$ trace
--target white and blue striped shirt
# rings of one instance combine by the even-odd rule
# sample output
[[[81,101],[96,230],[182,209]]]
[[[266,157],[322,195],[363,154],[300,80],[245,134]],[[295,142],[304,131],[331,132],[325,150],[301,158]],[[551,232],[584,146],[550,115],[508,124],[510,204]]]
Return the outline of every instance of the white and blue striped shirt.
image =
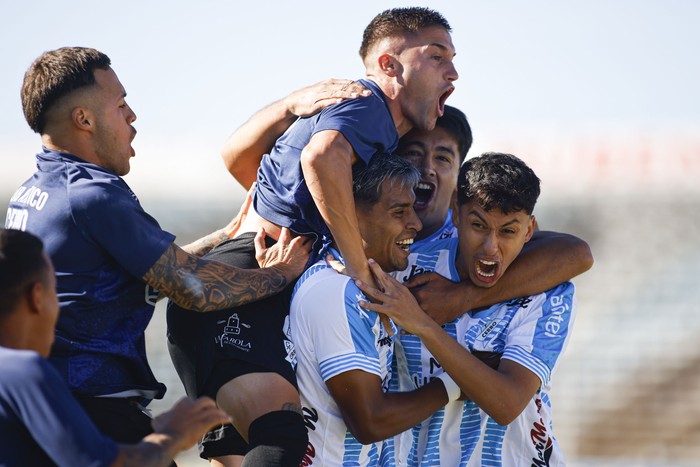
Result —
[[[375,374],[381,379],[384,390],[388,389],[396,328],[392,325],[392,336],[387,333],[377,313],[360,307],[357,302],[365,297],[349,277],[339,274],[321,260],[307,270],[298,281],[292,298],[289,322],[290,336],[295,345],[297,361],[297,377],[309,439],[307,454],[301,465],[319,465],[328,466],[357,465],[370,466],[379,465],[381,442],[364,445],[360,444],[349,431],[336,404],[325,383],[332,377],[351,370],[360,370]]]
[[[520,415],[509,426],[500,426],[472,401],[460,401],[452,402],[412,429],[384,443],[382,457],[383,465],[416,466],[483,466],[564,465],[563,455],[551,431],[551,407],[549,396],[551,375],[561,354],[566,346],[574,319],[574,286],[567,281],[545,293],[501,303],[475,313],[466,313],[454,321],[443,326],[446,332],[471,351],[484,351],[502,354],[501,358],[512,360],[532,371],[541,381],[541,387]],[[422,344],[416,336],[400,332],[395,351],[394,376],[390,383],[391,390],[409,391],[424,385],[443,371],[439,363]],[[417,242],[412,249],[408,268],[403,272],[393,274],[400,280],[405,280],[420,269],[437,272],[452,280],[459,280],[455,266],[457,238],[442,240]]]

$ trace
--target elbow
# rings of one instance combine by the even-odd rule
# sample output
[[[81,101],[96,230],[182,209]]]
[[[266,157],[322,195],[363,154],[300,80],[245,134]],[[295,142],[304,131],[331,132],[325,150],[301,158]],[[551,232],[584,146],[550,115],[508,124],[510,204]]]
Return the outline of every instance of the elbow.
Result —
[[[574,263],[578,265],[579,274],[586,272],[593,266],[594,261],[590,246],[583,240],[576,238],[573,242],[571,252]]]
[[[387,439],[390,436],[379,431],[373,422],[367,422],[370,424],[364,424],[354,425],[348,424],[348,429],[359,442],[364,445],[369,444]]]
[[[496,414],[494,415],[490,415],[493,420],[499,425],[502,426],[506,426],[513,422],[517,416],[518,415],[504,414]]]
[[[323,163],[328,161],[332,157],[332,153],[326,154],[327,157],[322,157],[324,156],[322,152],[314,150],[307,145],[302,151],[300,156],[300,160],[302,168],[305,175],[310,170],[315,172],[319,170]]]
[[[516,407],[512,405],[504,404],[500,406],[487,411],[485,410],[490,417],[498,424],[502,426],[506,426],[513,422],[522,412],[525,408],[521,406]]]
[[[368,444],[384,440],[393,435],[384,428],[382,421],[383,417],[379,413],[374,414],[367,411],[362,414],[348,414],[344,417],[346,425],[353,436],[362,444]]]
[[[231,174],[235,176],[236,166],[236,153],[233,149],[231,144],[228,140],[224,145],[222,149],[220,154],[226,168]]]

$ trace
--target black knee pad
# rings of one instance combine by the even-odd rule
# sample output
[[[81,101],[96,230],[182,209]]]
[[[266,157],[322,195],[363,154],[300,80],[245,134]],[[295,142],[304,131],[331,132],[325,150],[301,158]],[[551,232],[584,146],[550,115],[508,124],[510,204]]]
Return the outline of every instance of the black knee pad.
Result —
[[[298,467],[305,454],[308,442],[308,435],[301,414],[291,411],[281,410],[266,414],[258,418],[251,423],[248,431],[249,445],[250,451],[246,454],[243,466],[265,466],[284,467],[291,466]]]

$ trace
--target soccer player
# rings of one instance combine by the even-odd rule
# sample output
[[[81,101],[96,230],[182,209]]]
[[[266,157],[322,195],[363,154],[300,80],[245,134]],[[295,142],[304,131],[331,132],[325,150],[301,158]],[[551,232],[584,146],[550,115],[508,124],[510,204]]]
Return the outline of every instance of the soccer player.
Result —
[[[206,398],[197,400],[183,399],[171,410],[153,419],[155,431],[132,445],[118,445],[99,431],[70,392],[65,381],[45,359],[54,340],[54,329],[59,313],[55,274],[50,258],[44,253],[42,241],[24,231],[0,229],[0,440],[0,465],[8,467],[57,465],[64,466],[168,466],[177,452],[187,449],[209,428],[227,420],[227,415],[216,407],[213,400]]]
[[[359,82],[371,91],[371,95],[358,99],[350,99],[328,107],[313,117],[300,119],[276,142],[272,151],[263,157],[258,173],[252,208],[232,242],[224,246],[236,252],[227,256],[232,263],[243,268],[255,264],[251,236],[261,228],[274,239],[278,238],[282,228],[287,227],[297,234],[314,236],[316,253],[333,239],[343,254],[349,271],[371,280],[357,224],[352,193],[352,166],[358,163],[365,164],[378,154],[394,152],[400,136],[414,127],[431,129],[440,115],[458,77],[453,62],[455,53],[448,22],[438,13],[426,8],[396,8],[377,15],[365,29],[360,54],[366,69],[366,79]],[[235,465],[241,455],[246,455],[246,464],[295,465],[306,450],[306,431],[300,411],[300,400],[290,362],[293,348],[285,341],[280,324],[289,311],[288,302],[277,298],[256,304],[263,312],[232,309],[227,317],[205,318],[207,330],[195,346],[185,331],[193,326],[186,314],[174,307],[169,316],[171,354],[182,381],[195,381],[195,385],[185,383],[192,391],[215,394],[217,403],[232,416],[236,430],[223,429],[204,440],[201,455],[226,465]],[[196,374],[201,358],[211,362],[210,353],[216,353],[228,363],[203,368],[206,375]],[[250,183],[250,164],[234,160],[228,163],[235,175],[239,167],[246,173],[243,179]],[[268,389],[263,396],[260,386]]]
[[[588,270],[593,262],[587,242],[568,234],[537,230],[530,241],[525,245],[503,279],[490,288],[477,287],[468,280],[455,283],[419,265],[413,265],[411,270],[401,276],[414,294],[422,308],[440,324],[452,321],[469,309],[495,304],[507,299],[545,291]],[[452,221],[452,209],[456,194],[456,189],[459,170],[472,144],[472,132],[466,116],[460,110],[446,105],[444,115],[438,118],[435,129],[430,131],[414,129],[401,138],[397,153],[411,162],[421,173],[421,181],[416,191],[415,209],[424,226],[416,238],[416,246],[422,242],[448,238],[456,236],[456,230]]]
[[[162,230],[156,221],[143,210],[136,196],[121,177],[129,172],[129,160],[135,155],[131,142],[137,133],[133,126],[136,116],[126,101],[126,92],[105,54],[91,48],[69,47],[47,52],[38,57],[25,74],[21,92],[25,117],[30,127],[41,136],[43,149],[37,156],[38,171],[11,196],[5,226],[31,232],[42,240],[57,272],[59,301],[62,306],[50,359],[103,433],[122,443],[136,443],[152,431],[151,419],[142,408],[152,399],[162,397],[166,388],[156,380],[146,358],[144,330],[150,320],[159,294],[196,311],[210,311],[239,305],[278,293],[300,274],[307,262],[309,247],[301,238],[280,241],[275,247],[264,250],[262,233],[256,242],[272,267],[255,270],[243,270],[199,257],[233,232],[237,222],[182,249],[175,244],[173,235]]]
[[[364,297],[351,278],[341,274],[322,260],[309,268],[298,281],[293,294],[289,319],[289,332],[297,351],[297,374],[306,424],[309,431],[309,445],[302,465],[342,466],[347,465],[379,465],[381,440],[406,430],[447,403],[449,394],[456,400],[460,392],[449,378],[427,384],[413,392],[387,393],[396,328],[391,322],[383,323],[379,315],[357,305]],[[386,155],[373,158],[366,167],[355,166],[353,172],[353,187],[356,213],[366,254],[390,271],[404,269],[414,238],[422,226],[412,206],[415,198],[413,190],[419,179],[416,169],[400,158]],[[336,260],[344,261],[334,243],[330,250]]]
[[[550,390],[552,374],[569,338],[574,319],[574,286],[569,282],[564,282],[544,292],[472,310],[442,327],[426,315],[406,288],[372,263],[380,290],[358,281],[359,288],[377,298],[378,304],[361,299],[360,306],[389,315],[403,328],[400,339],[406,358],[404,390],[419,387],[445,372],[454,378],[468,400],[452,402],[412,429],[410,438],[402,437],[387,451],[408,465],[446,465],[481,466],[488,462],[497,465],[564,465],[563,455],[552,433]],[[532,212],[540,192],[539,179],[521,160],[509,154],[489,153],[466,161],[461,170],[458,185],[458,205],[454,215],[458,238],[422,243],[411,254],[409,264],[423,264],[453,280],[469,280],[476,286],[489,289],[497,283],[534,233],[536,221]]]

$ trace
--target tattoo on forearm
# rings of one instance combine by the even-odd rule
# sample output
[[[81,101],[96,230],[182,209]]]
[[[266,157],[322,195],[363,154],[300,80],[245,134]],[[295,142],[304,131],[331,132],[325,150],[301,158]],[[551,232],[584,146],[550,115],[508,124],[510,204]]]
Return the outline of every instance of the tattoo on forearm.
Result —
[[[200,257],[204,255],[221,242],[228,239],[228,237],[223,230],[221,230],[214,232],[191,243],[182,247],[185,252]]]
[[[208,261],[192,256],[173,243],[146,274],[144,280],[176,303],[184,308],[202,312],[219,310],[238,306],[259,300],[279,292],[289,283],[284,275],[275,268],[255,269],[248,270],[238,268],[214,261]]]

